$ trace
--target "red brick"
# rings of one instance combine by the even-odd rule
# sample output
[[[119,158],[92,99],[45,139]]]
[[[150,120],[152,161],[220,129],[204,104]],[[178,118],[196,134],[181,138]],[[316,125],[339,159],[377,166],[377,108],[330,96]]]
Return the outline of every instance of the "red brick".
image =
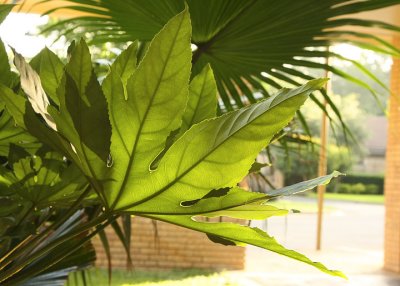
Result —
[[[206,235],[173,225],[161,222],[156,222],[157,234],[155,238],[155,229],[150,219],[135,217],[132,221],[132,231],[131,254],[133,261],[134,267],[140,269],[154,269],[197,268],[236,270],[244,268],[244,248],[231,246],[227,247],[213,243],[207,239]],[[126,267],[126,255],[121,243],[115,234],[112,228],[107,228],[106,233],[109,239],[112,253],[112,259],[113,267],[118,268],[122,268]],[[93,240],[96,249],[98,258],[96,262],[97,266],[102,267],[107,267],[107,260],[99,238]],[[241,220],[224,218],[223,220],[237,223]]]
[[[385,230],[384,265],[385,269],[397,272],[400,272],[400,175],[399,177],[400,169],[400,105],[400,59],[394,59],[393,62],[391,78],[391,88],[392,94],[390,100],[388,138],[386,156],[385,191],[385,205],[386,209],[385,220]],[[398,37],[394,39],[394,44],[400,48],[400,38]]]

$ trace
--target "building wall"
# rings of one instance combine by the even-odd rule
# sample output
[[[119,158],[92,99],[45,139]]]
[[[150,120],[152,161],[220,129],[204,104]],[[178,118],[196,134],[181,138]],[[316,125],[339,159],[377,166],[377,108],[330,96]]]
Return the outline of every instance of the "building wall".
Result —
[[[230,246],[226,246],[209,241],[205,234],[197,232],[177,226],[144,218],[134,217],[132,220],[132,238],[131,254],[134,268],[153,270],[183,268],[196,268],[222,270],[240,270],[244,268],[245,249],[242,247]],[[110,243],[110,247],[112,255],[112,264],[113,268],[126,268],[126,256],[125,251],[121,243],[112,228],[108,226],[106,233]],[[97,236],[93,241],[97,255],[96,267],[107,268],[107,259],[100,240]],[[237,222],[244,222],[234,219],[228,221]]]
[[[391,78],[391,86],[392,94],[390,100],[388,138],[386,157],[385,190],[385,206],[386,210],[385,221],[385,244],[384,253],[385,251],[384,265],[385,269],[397,272],[400,272],[400,59],[394,59],[393,62]],[[393,40],[395,45],[400,49],[400,36]]]
[[[356,173],[371,174],[382,174],[385,172],[386,160],[384,156],[369,156],[365,158],[364,158],[362,162],[356,165],[352,168],[352,171]]]

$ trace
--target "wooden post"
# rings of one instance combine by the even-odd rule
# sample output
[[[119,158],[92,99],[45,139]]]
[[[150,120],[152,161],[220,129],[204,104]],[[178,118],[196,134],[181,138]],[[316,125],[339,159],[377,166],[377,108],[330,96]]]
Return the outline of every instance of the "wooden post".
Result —
[[[327,116],[324,111],[322,114],[320,134],[321,140],[320,150],[319,154],[318,171],[318,176],[325,176],[327,173],[327,151],[328,129],[328,120]],[[322,225],[323,215],[324,194],[326,189],[326,185],[320,185],[317,187],[318,199],[318,205],[317,228],[317,238],[316,249],[319,250],[321,249]],[[330,90],[330,81],[328,81],[325,88],[329,96]],[[328,78],[330,75],[329,71],[326,71],[325,76]],[[327,102],[324,98],[324,106],[326,110],[327,106]],[[326,58],[326,64],[329,64],[329,57]]]

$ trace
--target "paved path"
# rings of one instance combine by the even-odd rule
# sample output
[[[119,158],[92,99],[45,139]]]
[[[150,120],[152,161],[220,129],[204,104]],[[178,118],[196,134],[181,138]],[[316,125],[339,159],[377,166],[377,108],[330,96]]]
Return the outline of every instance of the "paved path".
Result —
[[[326,205],[332,210],[324,215],[322,251],[315,251],[316,231],[316,214],[305,213],[297,214],[291,214],[287,217],[277,217],[268,220],[267,227],[258,221],[254,226],[266,228],[269,234],[274,236],[288,248],[297,250],[305,254],[312,260],[323,262],[328,268],[341,270],[349,277],[348,281],[324,274],[307,265],[255,247],[248,247],[246,253],[246,273],[233,273],[240,285],[253,286],[259,286],[263,285],[274,286],[339,286],[343,285],[354,286],[400,286],[400,276],[382,271],[383,259],[384,207],[380,205],[344,202],[327,201]],[[291,198],[295,200],[311,200],[304,198]]]

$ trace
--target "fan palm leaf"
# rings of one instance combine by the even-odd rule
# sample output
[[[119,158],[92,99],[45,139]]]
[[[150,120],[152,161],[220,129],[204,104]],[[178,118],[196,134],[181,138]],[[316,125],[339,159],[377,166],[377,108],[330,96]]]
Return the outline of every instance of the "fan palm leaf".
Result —
[[[303,75],[298,68],[306,68],[318,70],[327,70],[365,88],[379,101],[379,96],[370,85],[324,62],[323,58],[332,57],[352,61],[344,57],[328,51],[328,47],[338,42],[348,42],[366,48],[396,56],[400,55],[400,51],[388,42],[378,36],[354,31],[355,27],[372,27],[399,32],[400,28],[384,22],[354,18],[354,14],[400,4],[399,0],[369,0],[365,1],[335,0],[320,1],[316,0],[293,1],[287,0],[255,0],[247,1],[235,0],[209,1],[187,0],[193,27],[193,36],[192,41],[196,48],[193,53],[193,73],[197,74],[205,65],[210,64],[214,72],[223,109],[230,110],[255,101],[254,92],[257,91],[265,97],[269,96],[265,86],[280,88],[281,84],[298,85],[302,83],[292,79],[308,80],[309,76]],[[62,21],[49,28],[61,28],[66,24],[72,24],[65,33],[75,33],[78,26],[82,32],[95,32],[94,43],[112,42],[125,42],[135,40],[148,41],[173,16],[182,10],[185,4],[183,0],[164,1],[130,0],[69,0],[68,3],[46,12],[50,14],[59,9],[70,9],[87,13],[88,15]],[[353,62],[371,80],[383,85],[379,80],[362,66]],[[343,124],[339,112],[332,102],[328,101],[337,119]],[[50,0],[43,0],[40,5]],[[316,97],[312,98],[319,105]]]

